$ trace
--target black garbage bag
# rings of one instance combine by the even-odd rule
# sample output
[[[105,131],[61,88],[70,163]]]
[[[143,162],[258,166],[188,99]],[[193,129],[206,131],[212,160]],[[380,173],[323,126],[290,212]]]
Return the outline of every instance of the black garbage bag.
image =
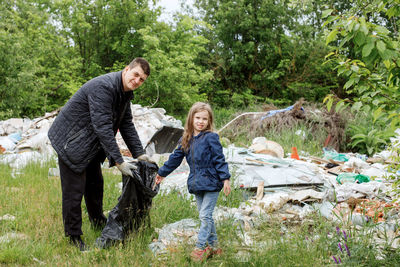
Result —
[[[146,222],[150,225],[149,214],[153,197],[155,197],[159,190],[159,185],[152,189],[155,182],[155,177],[159,167],[155,164],[142,161],[130,163],[137,166],[137,170],[132,171],[134,177],[122,176],[123,184],[122,193],[118,200],[118,204],[112,209],[108,216],[107,222],[100,236],[96,241],[96,247],[102,248],[106,248],[118,242],[124,241],[131,231],[137,230],[142,224]]]

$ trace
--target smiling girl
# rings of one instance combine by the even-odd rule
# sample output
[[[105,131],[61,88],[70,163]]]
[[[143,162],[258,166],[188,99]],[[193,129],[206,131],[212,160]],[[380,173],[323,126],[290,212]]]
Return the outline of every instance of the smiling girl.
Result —
[[[217,236],[213,217],[213,212],[220,192],[223,188],[225,194],[228,196],[231,190],[230,185],[230,175],[218,134],[213,132],[213,114],[209,104],[201,102],[196,102],[191,108],[188,114],[186,122],[183,136],[179,145],[171,155],[168,160],[159,170],[156,179],[157,185],[167,176],[180,165],[184,157],[191,168],[187,182],[189,193],[194,194],[196,199],[199,216],[201,222],[196,247],[191,254],[192,259],[198,261],[203,260],[212,254],[221,254],[221,249],[217,248]]]

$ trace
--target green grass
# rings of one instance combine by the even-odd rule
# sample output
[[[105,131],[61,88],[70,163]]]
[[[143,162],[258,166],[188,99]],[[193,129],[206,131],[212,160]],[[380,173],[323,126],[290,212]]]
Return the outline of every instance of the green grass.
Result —
[[[0,236],[13,232],[25,235],[27,239],[19,239],[6,243],[0,243],[0,265],[23,266],[187,266],[201,266],[202,264],[191,261],[189,256],[193,247],[184,243],[180,244],[166,257],[159,258],[153,255],[148,246],[157,236],[155,229],[185,218],[197,218],[197,211],[191,200],[183,198],[176,192],[156,196],[150,213],[151,227],[143,228],[131,236],[126,243],[104,250],[94,249],[83,254],[69,244],[63,233],[61,210],[61,191],[59,178],[48,178],[48,168],[56,166],[53,161],[41,167],[38,163],[27,166],[18,177],[12,179],[10,167],[0,165],[0,216],[10,214],[16,217],[15,221],[0,221]],[[301,224],[293,224],[269,217],[254,228],[251,234],[252,239],[256,241],[255,245],[245,246],[241,243],[241,231],[237,231],[238,225],[231,219],[223,222],[217,226],[218,235],[224,254],[208,260],[205,266],[326,266],[333,265],[332,255],[338,255],[337,243],[340,237],[332,235],[337,225],[315,214]],[[381,260],[377,259],[377,254],[371,235],[354,232],[348,242],[353,257],[342,256],[342,260],[349,266],[395,266],[400,264],[400,257],[398,252],[386,250],[387,256]],[[115,206],[120,193],[117,186],[121,177],[109,171],[104,171],[105,185],[104,204],[106,212]],[[101,232],[90,227],[86,210],[83,203],[83,237],[88,245],[92,245]],[[230,197],[220,197],[218,205],[237,206],[242,199],[242,191],[235,189]],[[349,227],[338,225],[342,228],[352,231]]]

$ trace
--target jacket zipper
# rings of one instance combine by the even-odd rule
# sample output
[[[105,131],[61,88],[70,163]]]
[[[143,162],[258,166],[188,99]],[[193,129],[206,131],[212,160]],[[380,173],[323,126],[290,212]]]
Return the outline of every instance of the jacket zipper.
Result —
[[[64,147],[64,149],[67,149],[68,144],[82,133],[85,128],[84,128],[80,130],[69,138],[66,143]]]
[[[193,188],[195,188],[196,172],[195,166],[194,153],[194,148],[195,140],[193,136],[192,139],[193,137],[193,142],[191,150],[192,157],[192,161],[194,172],[193,185],[192,183]]]

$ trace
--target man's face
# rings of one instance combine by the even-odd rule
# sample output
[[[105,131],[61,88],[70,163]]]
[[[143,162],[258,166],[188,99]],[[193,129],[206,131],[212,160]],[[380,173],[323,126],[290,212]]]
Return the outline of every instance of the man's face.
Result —
[[[125,92],[132,91],[136,89],[143,84],[143,82],[147,79],[147,75],[145,74],[139,64],[131,69],[130,70],[129,66],[125,67],[125,68],[122,74],[122,79],[124,90]]]

